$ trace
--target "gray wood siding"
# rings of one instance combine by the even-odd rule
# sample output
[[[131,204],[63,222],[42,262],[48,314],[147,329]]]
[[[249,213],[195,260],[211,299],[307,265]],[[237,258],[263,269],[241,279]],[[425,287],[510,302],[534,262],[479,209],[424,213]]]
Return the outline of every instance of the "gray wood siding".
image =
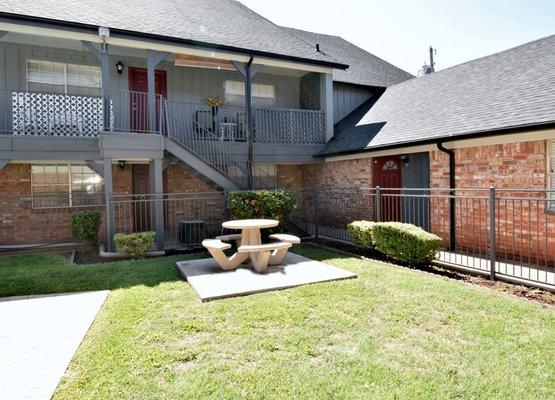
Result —
[[[0,46],[0,89],[21,90],[27,90],[26,73],[26,63],[28,59],[46,60],[89,65],[99,65],[95,57],[89,52],[2,42]],[[242,81],[241,75],[235,71],[182,67],[175,67],[172,61],[165,61],[157,68],[167,71],[167,78],[168,96],[171,101],[202,103],[207,96],[224,98],[224,80],[233,80]],[[252,82],[275,85],[276,107],[285,108],[299,108],[299,78],[266,74],[262,71],[254,77]],[[146,61],[142,58],[112,55],[110,62],[115,67],[111,70],[110,79],[110,85],[112,89],[128,90],[128,67],[146,67]],[[118,61],[124,62],[125,67],[121,76],[117,74],[115,65]]]
[[[408,163],[403,165],[402,174],[402,182],[403,188],[421,188],[425,189],[430,187],[430,177],[429,156],[429,152],[408,154]],[[417,197],[417,195],[424,195],[429,193],[426,191],[422,192],[418,191],[406,191],[407,196],[411,194],[414,196],[403,197],[401,202],[402,206],[402,221],[408,223],[414,224],[426,230],[430,228],[429,214],[430,200],[425,197]]]
[[[373,95],[372,89],[353,85],[338,83],[334,83],[333,87],[334,107],[334,124],[340,120],[359,106]]]

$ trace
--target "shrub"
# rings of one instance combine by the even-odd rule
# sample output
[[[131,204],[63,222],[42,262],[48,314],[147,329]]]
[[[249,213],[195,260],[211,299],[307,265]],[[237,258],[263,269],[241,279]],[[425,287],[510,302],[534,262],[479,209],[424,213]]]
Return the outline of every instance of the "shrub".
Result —
[[[101,214],[96,211],[89,211],[85,212],[81,212],[70,215],[70,229],[74,238],[80,242],[87,244],[89,248],[92,252],[96,252],[98,248],[98,233],[101,222]]]
[[[124,253],[132,258],[142,258],[145,254],[153,245],[156,233],[152,231],[148,231],[144,232],[140,232],[127,234],[119,233],[114,235],[114,241],[118,252]]]
[[[347,230],[353,241],[357,245],[363,247],[373,247],[372,233],[372,229],[376,222],[361,220],[359,221],[355,221],[347,225]]]
[[[436,235],[429,233],[414,225],[397,222],[385,222],[383,223],[375,223],[372,229],[372,237],[375,249],[396,260],[412,265],[428,263],[435,258],[441,244],[441,239]]]
[[[295,200],[293,194],[289,191],[281,189],[275,190],[255,190],[231,192],[228,196],[229,207],[234,217],[238,219],[265,218],[263,219],[277,219],[280,223],[280,227],[283,228],[289,217],[295,207]]]

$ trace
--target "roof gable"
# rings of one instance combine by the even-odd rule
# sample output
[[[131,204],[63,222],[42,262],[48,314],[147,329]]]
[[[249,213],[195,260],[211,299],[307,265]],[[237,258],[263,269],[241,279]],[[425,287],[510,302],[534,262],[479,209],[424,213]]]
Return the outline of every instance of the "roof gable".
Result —
[[[321,154],[333,154],[381,148],[391,146],[458,137],[470,134],[519,127],[526,127],[555,122],[555,34],[514,48],[389,87],[379,99],[356,124],[356,133],[352,128],[337,132],[337,137],[331,141]],[[372,132],[365,144],[355,137],[366,131]],[[352,140],[360,144],[355,148],[349,144]],[[375,133],[376,123],[384,125]]]

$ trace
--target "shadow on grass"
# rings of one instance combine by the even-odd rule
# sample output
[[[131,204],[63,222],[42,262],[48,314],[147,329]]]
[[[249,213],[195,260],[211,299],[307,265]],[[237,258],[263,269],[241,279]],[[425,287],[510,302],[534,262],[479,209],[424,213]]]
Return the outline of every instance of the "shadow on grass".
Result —
[[[200,254],[154,258],[139,260],[129,260],[98,264],[82,265],[70,264],[68,255],[56,253],[42,253],[8,256],[0,256],[0,297],[27,295],[47,294],[119,289],[140,286],[152,287],[163,283],[182,280],[175,266],[176,261],[205,257],[207,254]]]

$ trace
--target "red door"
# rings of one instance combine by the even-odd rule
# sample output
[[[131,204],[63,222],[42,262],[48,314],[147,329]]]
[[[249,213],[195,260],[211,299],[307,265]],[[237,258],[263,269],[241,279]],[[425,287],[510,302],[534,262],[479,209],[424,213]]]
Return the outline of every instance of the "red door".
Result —
[[[391,189],[402,189],[402,163],[399,156],[388,156],[386,157],[379,157],[374,159],[374,186],[379,186],[385,190],[382,190],[381,213],[381,221],[401,221],[401,203],[400,190],[388,190]]]
[[[148,93],[147,70],[143,68],[128,67],[129,74],[130,118],[130,127],[132,131],[149,132],[148,121]],[[166,71],[160,70],[155,70],[155,94],[160,95],[167,99],[167,88]],[[156,118],[157,124],[156,129],[159,129],[159,96],[156,96]]]
[[[133,204],[134,232],[147,231],[151,230],[151,215],[149,198],[148,194],[150,193],[149,169],[149,165],[133,164]]]

